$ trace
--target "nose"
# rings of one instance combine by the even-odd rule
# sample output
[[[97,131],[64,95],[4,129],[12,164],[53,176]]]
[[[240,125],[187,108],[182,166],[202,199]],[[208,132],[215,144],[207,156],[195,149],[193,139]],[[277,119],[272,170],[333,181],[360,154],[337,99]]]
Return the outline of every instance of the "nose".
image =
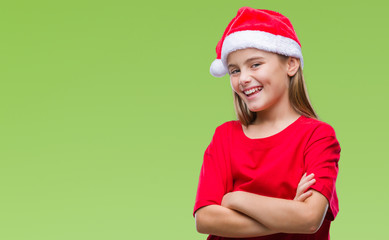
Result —
[[[244,86],[251,82],[252,80],[251,75],[246,71],[242,71],[242,69],[239,77],[239,81],[240,85]]]

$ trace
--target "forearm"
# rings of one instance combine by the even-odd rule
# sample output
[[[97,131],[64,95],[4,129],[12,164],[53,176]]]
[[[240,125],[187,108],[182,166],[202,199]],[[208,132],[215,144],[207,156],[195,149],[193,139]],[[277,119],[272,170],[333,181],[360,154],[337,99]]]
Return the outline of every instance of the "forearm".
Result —
[[[199,209],[196,213],[196,225],[197,231],[201,233],[224,237],[239,238],[250,237],[263,236],[272,234],[277,233],[273,230],[271,230],[255,220],[243,214],[238,212],[219,205],[210,205]]]
[[[323,218],[328,206],[326,199],[318,193],[315,194],[304,202],[275,198],[267,197],[245,192],[236,192],[233,198],[229,201],[224,201],[223,206],[240,212],[254,219],[270,229],[278,232],[295,233],[315,233],[321,225]]]

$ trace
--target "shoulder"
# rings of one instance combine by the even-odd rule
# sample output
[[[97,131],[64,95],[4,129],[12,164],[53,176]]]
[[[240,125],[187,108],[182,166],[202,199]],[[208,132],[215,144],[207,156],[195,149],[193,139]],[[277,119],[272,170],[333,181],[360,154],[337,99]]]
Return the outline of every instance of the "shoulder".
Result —
[[[233,139],[232,135],[236,132],[235,130],[239,125],[239,121],[228,121],[216,127],[211,141],[209,147],[210,148],[215,149],[213,148],[223,149],[229,146],[230,144],[230,140]]]
[[[328,147],[330,147],[336,150],[336,152],[340,152],[340,145],[337,139],[334,128],[329,124],[320,120],[311,118],[304,117],[302,124],[304,124],[307,129],[307,134],[306,149],[310,149],[312,146],[316,146],[322,145]]]
[[[313,135],[332,136],[336,136],[334,128],[329,124],[320,120],[303,116],[302,117],[301,126],[305,129],[311,134]]]
[[[239,128],[241,126],[239,121],[237,120],[233,120],[225,122],[224,123],[218,126],[217,127],[215,131],[218,132],[225,132],[230,131],[234,129]]]
[[[241,126],[239,121],[237,120],[231,120],[233,121],[228,121],[221,124],[222,125],[217,126],[214,132],[213,138],[220,138],[224,140],[228,139],[232,135],[236,134],[239,129]]]

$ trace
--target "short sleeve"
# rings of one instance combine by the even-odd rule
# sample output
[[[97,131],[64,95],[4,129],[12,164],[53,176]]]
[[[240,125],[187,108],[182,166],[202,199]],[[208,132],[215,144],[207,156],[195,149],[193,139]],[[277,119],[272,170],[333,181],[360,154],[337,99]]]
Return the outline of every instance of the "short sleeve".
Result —
[[[224,195],[231,190],[229,186],[232,186],[231,179],[231,172],[229,163],[228,144],[225,129],[224,131],[220,125],[216,130],[210,143],[205,151],[202,165],[200,173],[193,215],[200,208],[209,205],[220,205]]]
[[[329,203],[329,208],[325,219],[334,220],[339,210],[338,200],[335,186],[338,173],[338,165],[341,149],[333,129],[330,125],[322,123],[324,124],[318,126],[312,134],[305,150],[305,165],[307,174],[314,173],[315,175],[316,183],[310,188],[319,192],[325,196]]]

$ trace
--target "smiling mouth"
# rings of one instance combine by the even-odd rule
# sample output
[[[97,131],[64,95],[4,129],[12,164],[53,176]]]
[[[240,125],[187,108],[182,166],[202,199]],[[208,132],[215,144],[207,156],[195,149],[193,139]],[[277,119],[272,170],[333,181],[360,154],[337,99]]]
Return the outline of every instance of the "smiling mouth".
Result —
[[[243,91],[244,94],[249,97],[249,96],[253,95],[262,90],[262,87],[256,87],[252,88],[248,90]]]

